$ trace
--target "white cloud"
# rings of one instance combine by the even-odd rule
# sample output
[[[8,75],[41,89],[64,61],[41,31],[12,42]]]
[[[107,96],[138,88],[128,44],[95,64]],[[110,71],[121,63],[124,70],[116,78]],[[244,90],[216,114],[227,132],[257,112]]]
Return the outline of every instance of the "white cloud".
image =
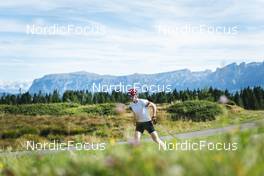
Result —
[[[18,20],[2,19],[0,19],[0,33],[2,32],[13,33],[11,32],[25,33],[26,31],[26,24]]]
[[[52,72],[65,72],[83,70],[105,74],[124,74],[137,72],[146,73],[151,73],[186,68],[194,70],[213,69],[225,62],[262,61],[264,42],[260,39],[264,37],[263,26],[264,14],[262,10],[264,6],[263,1],[255,0],[250,2],[244,0],[206,1],[202,0],[196,1],[182,1],[162,0],[142,1],[138,0],[125,2],[117,0],[111,1],[75,1],[49,0],[43,1],[29,0],[25,1],[9,0],[0,4],[0,9],[10,13],[16,12],[20,15],[7,14],[0,18],[0,62],[1,74],[7,72],[11,74],[10,79],[16,77],[14,70],[18,70],[19,74],[33,77]],[[58,22],[62,24],[72,23],[83,24],[91,21],[98,22],[106,26],[106,34],[102,36],[34,36],[25,34],[26,24],[53,24]],[[160,24],[174,26],[182,26],[186,24],[196,25],[205,24],[214,26],[219,25],[231,26],[238,25],[238,35],[223,35],[192,32],[176,33],[168,36],[160,34],[153,27]]]

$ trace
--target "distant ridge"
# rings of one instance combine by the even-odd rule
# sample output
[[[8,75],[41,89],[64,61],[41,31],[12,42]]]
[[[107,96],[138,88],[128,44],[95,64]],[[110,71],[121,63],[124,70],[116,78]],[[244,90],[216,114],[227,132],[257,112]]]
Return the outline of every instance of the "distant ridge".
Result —
[[[53,90],[57,90],[61,93],[67,90],[90,90],[93,83],[98,84],[118,84],[122,81],[122,84],[132,84],[137,82],[143,84],[167,85],[171,85],[171,88],[179,90],[188,89],[186,88],[192,89],[203,88],[211,86],[220,89],[228,89],[229,91],[233,91],[241,89],[250,86],[260,86],[264,87],[264,62],[253,62],[248,64],[244,63],[239,64],[233,63],[228,65],[221,68],[218,68],[214,71],[207,70],[203,71],[193,72],[188,69],[185,69],[168,72],[152,74],[136,74],[121,76],[101,75],[93,73],[85,72],[85,71],[70,73],[50,74],[34,80],[29,90],[30,93],[37,93],[40,91],[43,93],[49,93],[53,91]]]

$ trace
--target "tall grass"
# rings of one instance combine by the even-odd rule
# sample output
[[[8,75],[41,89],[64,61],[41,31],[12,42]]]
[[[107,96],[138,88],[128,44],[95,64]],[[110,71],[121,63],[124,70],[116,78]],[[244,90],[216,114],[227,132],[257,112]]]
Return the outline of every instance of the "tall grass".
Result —
[[[4,157],[0,159],[0,168],[2,175],[23,175],[27,176],[36,175],[86,175],[127,176],[135,176],[140,175],[147,176],[151,175],[156,176],[188,176],[192,175],[213,176],[228,176],[232,175],[245,176],[261,176],[264,172],[264,154],[263,127],[252,131],[244,132],[234,132],[230,134],[206,139],[211,142],[226,142],[224,143],[234,142],[238,143],[238,150],[234,151],[217,150],[185,151],[174,150],[170,151],[159,151],[157,145],[150,143],[144,143],[139,146],[127,145],[108,145],[106,151],[92,151],[70,152],[64,152],[56,154],[46,155],[32,155],[16,157]],[[196,141],[201,139],[194,139],[190,141]]]

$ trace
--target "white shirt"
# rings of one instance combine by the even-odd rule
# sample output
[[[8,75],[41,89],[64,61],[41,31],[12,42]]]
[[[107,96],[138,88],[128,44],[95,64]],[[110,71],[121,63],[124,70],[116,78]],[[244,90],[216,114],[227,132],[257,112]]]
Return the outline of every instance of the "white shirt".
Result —
[[[147,106],[149,102],[148,100],[142,99],[138,99],[138,100],[135,104],[134,102],[130,103],[129,107],[131,108],[134,113],[135,113],[137,122],[144,122],[151,121],[151,117],[150,117]]]

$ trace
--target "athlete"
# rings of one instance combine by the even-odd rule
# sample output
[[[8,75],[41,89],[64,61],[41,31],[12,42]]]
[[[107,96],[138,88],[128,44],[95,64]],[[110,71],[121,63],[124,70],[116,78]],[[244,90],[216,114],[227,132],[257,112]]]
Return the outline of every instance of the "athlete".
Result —
[[[137,90],[135,89],[129,89],[129,91],[128,92],[132,101],[129,106],[129,108],[133,111],[136,128],[135,130],[134,139],[136,143],[139,143],[140,141],[141,136],[146,129],[149,134],[150,134],[153,141],[160,145],[159,146],[159,147],[164,149],[165,151],[166,147],[166,146],[163,141],[159,138],[158,134],[155,129],[153,125],[153,122],[155,125],[156,121],[156,116],[157,108],[155,104],[145,99],[139,99],[137,95]],[[153,114],[151,118],[148,110],[148,107],[152,108],[152,109]]]

